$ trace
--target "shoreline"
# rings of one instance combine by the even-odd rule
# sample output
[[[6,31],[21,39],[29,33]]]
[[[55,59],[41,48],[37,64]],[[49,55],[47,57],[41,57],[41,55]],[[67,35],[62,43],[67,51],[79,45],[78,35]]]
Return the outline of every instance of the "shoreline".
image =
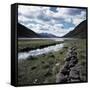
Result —
[[[64,43],[64,41],[54,41],[56,42],[49,43],[45,45],[41,45],[34,47],[27,47],[20,49],[18,47],[18,53],[27,52],[31,50],[40,49],[41,49],[51,46]]]

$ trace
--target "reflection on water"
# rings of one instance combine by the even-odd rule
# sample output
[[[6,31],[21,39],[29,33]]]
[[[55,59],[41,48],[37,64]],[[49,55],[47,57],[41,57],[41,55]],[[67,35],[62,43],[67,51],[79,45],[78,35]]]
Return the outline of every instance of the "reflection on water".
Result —
[[[32,50],[28,52],[22,52],[18,53],[18,60],[24,60],[31,56],[36,56],[49,53],[49,52],[53,52],[58,51],[61,49],[62,49],[62,48],[64,45],[64,43],[60,44],[54,45],[53,46],[49,46],[45,48],[41,49]]]

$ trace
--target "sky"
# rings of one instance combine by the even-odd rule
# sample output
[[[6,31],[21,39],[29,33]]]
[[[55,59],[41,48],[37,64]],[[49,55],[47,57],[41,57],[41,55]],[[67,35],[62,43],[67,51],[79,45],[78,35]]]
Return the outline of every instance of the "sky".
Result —
[[[55,35],[60,37],[66,34],[72,30],[79,24],[83,21],[86,20],[86,9],[82,8],[84,9],[78,8],[74,8],[58,7],[49,7],[35,6],[19,5],[18,8],[18,21],[21,25],[22,24],[27,27],[33,31],[37,33],[47,33]]]

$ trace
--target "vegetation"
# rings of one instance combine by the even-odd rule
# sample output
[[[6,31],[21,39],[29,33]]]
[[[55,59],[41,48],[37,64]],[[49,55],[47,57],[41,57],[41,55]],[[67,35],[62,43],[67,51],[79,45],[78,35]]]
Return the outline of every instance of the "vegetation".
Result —
[[[48,46],[57,44],[62,43],[64,42],[62,41],[56,41],[52,40],[40,39],[32,39],[34,40],[30,39],[26,39],[28,40],[20,39],[22,40],[18,39],[18,51],[28,51],[39,48],[43,48]]]
[[[69,40],[65,41],[64,47],[62,48],[63,49],[57,52],[54,52],[46,54],[45,54],[32,58],[29,59],[29,58],[26,60],[22,60],[18,61],[18,84],[21,85],[39,84],[52,83],[56,83],[56,76],[58,73],[60,69],[63,65],[65,61],[64,62],[64,58],[65,58],[69,47],[76,46],[77,48],[79,63],[84,67],[81,70],[80,76],[81,74],[82,76],[82,80],[86,80],[86,40],[84,39],[80,39],[76,40]],[[47,41],[39,40],[35,41],[37,40],[32,41],[32,40],[30,41],[26,40],[28,41],[21,41],[18,43],[19,47],[19,49],[24,47],[25,46],[34,47],[32,48],[40,47],[40,45],[44,45],[46,44],[50,45],[53,41],[48,42],[48,39]],[[23,42],[23,44],[21,43]]]

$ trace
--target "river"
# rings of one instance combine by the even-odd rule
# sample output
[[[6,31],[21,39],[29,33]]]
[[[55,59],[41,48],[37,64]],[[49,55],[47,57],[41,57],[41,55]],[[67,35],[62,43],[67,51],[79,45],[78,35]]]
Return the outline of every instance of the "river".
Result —
[[[29,58],[33,56],[36,56],[49,53],[52,52],[58,51],[63,48],[64,44],[65,43],[60,43],[62,44],[58,44],[51,46],[46,47],[41,49],[31,50],[28,52],[19,52],[18,55],[18,60],[26,60],[29,56]],[[63,38],[49,38],[50,41],[50,39],[52,40],[59,41],[63,41],[67,39]],[[29,39],[41,39],[39,38],[26,38]],[[46,38],[41,38],[44,39]],[[46,39],[48,39],[47,37]]]

